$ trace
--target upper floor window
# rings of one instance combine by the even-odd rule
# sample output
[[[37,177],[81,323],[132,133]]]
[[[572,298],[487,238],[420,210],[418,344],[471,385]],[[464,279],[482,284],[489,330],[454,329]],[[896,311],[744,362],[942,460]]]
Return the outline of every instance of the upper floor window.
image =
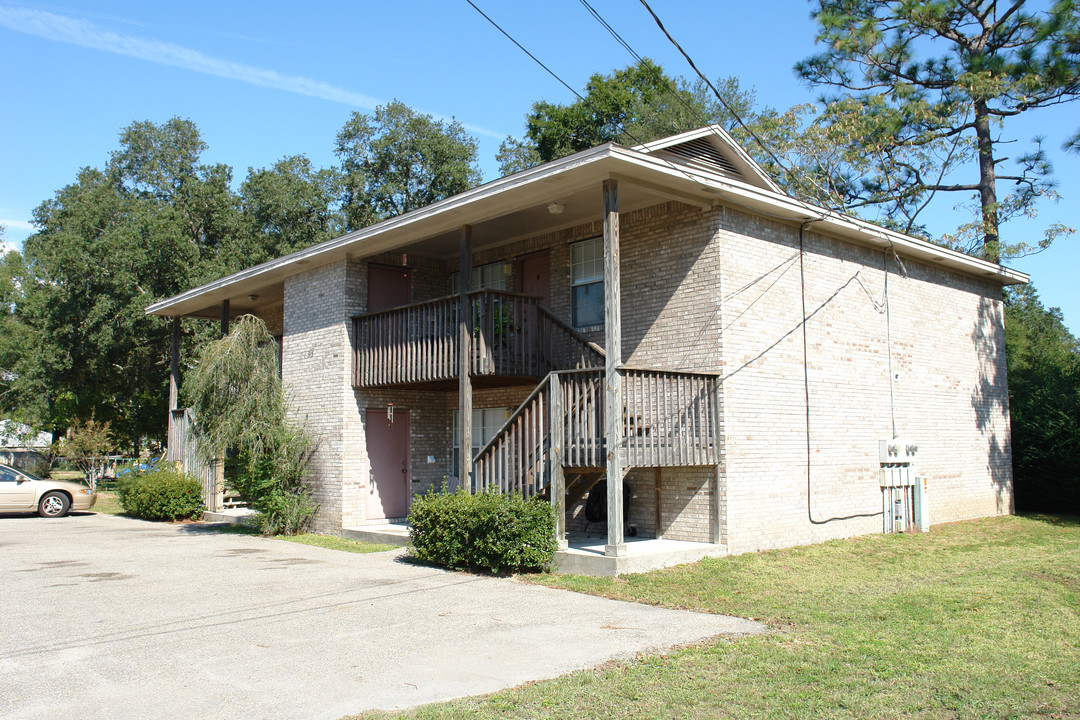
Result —
[[[472,272],[471,290],[482,290],[486,289],[499,290],[507,290],[511,289],[512,273],[512,264],[508,262],[497,262],[473,267]],[[460,289],[460,272],[453,272],[451,276],[451,294],[457,294]]]
[[[603,262],[603,237],[598,237],[571,244],[571,292],[572,318],[574,327],[578,328],[602,325],[604,321]]]

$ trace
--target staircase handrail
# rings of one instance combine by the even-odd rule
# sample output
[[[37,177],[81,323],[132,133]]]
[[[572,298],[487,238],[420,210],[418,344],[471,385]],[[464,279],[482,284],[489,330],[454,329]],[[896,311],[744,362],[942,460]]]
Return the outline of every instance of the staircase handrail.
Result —
[[[606,356],[604,349],[594,342],[589,340],[586,336],[561,319],[552,311],[542,304],[537,304],[538,311],[549,321],[593,351],[602,361]]]

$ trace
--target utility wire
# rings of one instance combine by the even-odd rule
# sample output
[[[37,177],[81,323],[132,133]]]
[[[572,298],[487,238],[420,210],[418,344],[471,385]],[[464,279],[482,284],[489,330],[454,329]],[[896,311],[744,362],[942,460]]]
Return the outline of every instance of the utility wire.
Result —
[[[779,167],[787,171],[789,170],[762,140],[741,118],[727,102],[709,79],[701,71],[689,55],[668,31],[646,0],[639,0],[654,20],[657,25],[673,46],[677,49],[697,75],[712,92],[724,108],[734,119],[737,123]]]
[[[713,134],[723,139],[715,128],[715,122],[702,114],[700,110],[688,102],[673,84],[665,75],[661,74],[665,90],[689,112],[694,115],[700,124],[708,127]],[[629,44],[600,14],[587,0],[579,0],[588,11],[640,65],[645,59],[632,48]],[[678,132],[677,126],[674,131]]]
[[[557,81],[565,87],[580,100],[588,104],[585,98],[547,66],[535,56],[484,12],[471,0],[465,0],[469,5],[501,33],[527,55]]]
[[[589,12],[613,37],[622,46],[640,63],[643,59],[614,29],[592,6],[587,0],[580,0],[581,3]]]
[[[568,89],[583,103],[591,110],[599,115],[603,114],[596,106],[567,83],[551,69],[530,52],[519,42],[485,13],[471,0],[465,0],[472,7],[493,26],[561,84]],[[686,169],[681,167],[661,156],[653,156],[665,163],[672,169],[681,174],[694,183],[700,185],[700,180],[691,175]],[[618,129],[621,134],[629,138],[635,145],[644,145],[643,141],[636,137],[624,126],[620,125]]]

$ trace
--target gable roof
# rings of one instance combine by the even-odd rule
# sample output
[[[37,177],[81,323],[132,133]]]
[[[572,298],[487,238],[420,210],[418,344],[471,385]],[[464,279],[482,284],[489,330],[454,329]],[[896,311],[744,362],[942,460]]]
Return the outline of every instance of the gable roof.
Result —
[[[146,314],[217,318],[221,302],[229,299],[233,313],[249,312],[257,298],[261,306],[281,301],[286,277],[349,258],[362,258],[400,249],[453,258],[458,252],[458,235],[461,225],[472,225],[474,250],[599,219],[602,210],[601,184],[604,179],[618,179],[620,213],[672,200],[706,208],[725,204],[794,224],[810,223],[818,231],[857,244],[894,250],[924,262],[1007,285],[1027,283],[1028,275],[787,196],[722,128],[711,126],[630,148],[611,142],[486,183],[443,200],[233,274],[150,305]],[[735,171],[702,156],[689,157],[702,142],[728,161]],[[556,201],[565,211],[553,216],[546,208]]]

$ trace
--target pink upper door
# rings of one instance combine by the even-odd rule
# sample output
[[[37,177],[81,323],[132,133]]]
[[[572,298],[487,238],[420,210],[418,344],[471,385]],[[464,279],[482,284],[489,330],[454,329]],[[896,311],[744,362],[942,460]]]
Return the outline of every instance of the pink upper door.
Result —
[[[368,265],[368,312],[372,313],[387,309],[410,304],[411,300],[411,273],[409,269],[375,265]]]
[[[550,309],[550,265],[547,251],[523,257],[520,261],[520,268],[519,291],[525,294],[540,297],[540,303]]]
[[[391,421],[385,408],[366,410],[366,442],[370,465],[367,499],[366,519],[404,518],[408,511],[409,487],[409,415],[407,410],[395,410]]]
[[[519,272],[518,289],[521,293],[540,298],[539,303],[550,310],[550,265],[548,252],[544,251],[520,258],[518,266]],[[525,345],[522,355],[529,362],[528,374],[539,375],[546,371],[542,366],[542,352],[538,345],[540,337],[537,328],[539,320],[535,311],[530,309],[521,320],[521,340]]]

